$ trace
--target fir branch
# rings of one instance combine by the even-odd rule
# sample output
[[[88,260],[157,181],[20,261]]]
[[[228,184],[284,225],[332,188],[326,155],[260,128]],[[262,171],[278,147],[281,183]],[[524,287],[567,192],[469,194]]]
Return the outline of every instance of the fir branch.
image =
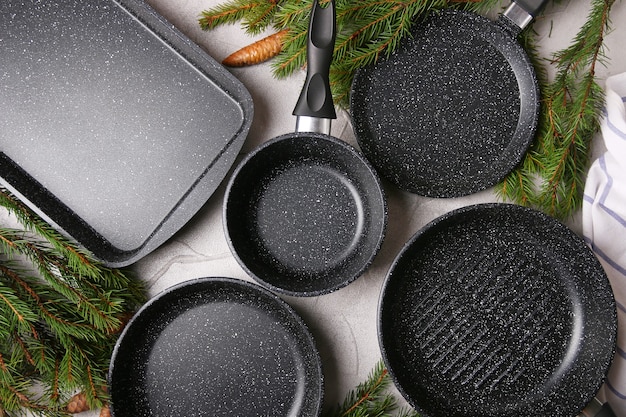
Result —
[[[14,196],[4,189],[0,187],[0,206],[4,207],[9,213],[13,214],[24,227],[25,231],[31,231],[46,241],[54,250],[58,252],[59,256],[65,259],[68,267],[86,276],[99,276],[104,279],[117,274],[105,268],[101,265],[86,251],[66,239],[47,223],[41,219]]]
[[[76,284],[77,277],[73,276],[72,271],[63,261],[44,247],[31,242],[16,242],[12,249],[19,249],[30,258],[39,265],[39,274],[46,280],[48,285],[73,304],[81,309],[81,313],[93,327],[108,331],[112,331],[120,325],[119,320],[109,314],[120,310],[122,306],[107,299],[102,289],[90,283],[86,283],[89,290],[94,290],[95,294],[90,291],[78,290]],[[19,275],[0,265],[0,271],[10,276],[14,282],[20,284],[23,290],[39,302],[40,295],[23,279]],[[5,230],[4,234],[5,240],[10,234]],[[41,293],[47,292],[42,289]],[[35,277],[36,282],[40,281]],[[99,297],[94,300],[94,296]]]
[[[285,78],[287,77],[297,70],[305,67],[306,57],[307,28],[297,28],[295,29],[290,29],[284,40],[283,47],[281,51],[272,64],[274,76],[278,78]]]
[[[213,29],[221,25],[236,23],[244,19],[251,9],[252,10],[260,4],[259,2],[249,2],[246,0],[234,0],[229,2],[221,4],[211,9],[201,12],[201,16],[199,19],[199,23],[202,29],[205,30]]]
[[[260,33],[273,24],[275,14],[279,5],[279,0],[232,0],[215,7],[201,12],[201,16],[198,21],[203,30],[208,30],[224,24],[233,24],[240,21],[246,32],[255,35]]]
[[[61,235],[4,189],[0,189],[0,205],[6,208],[22,225],[24,229],[0,228],[0,336],[5,336],[0,339],[0,415],[22,415],[27,410],[35,415],[65,416],[64,403],[76,390],[85,392],[88,403],[94,407],[101,406],[106,399],[106,375],[111,352],[125,316],[136,309],[145,299],[141,285],[121,271],[104,267],[88,253]],[[35,395],[30,391],[36,382],[43,388],[43,395]]]
[[[353,390],[349,392],[341,405],[337,408],[325,414],[325,417],[376,417],[391,416],[390,412],[399,411],[399,416],[408,417],[419,417],[418,413],[412,410],[402,409],[399,410],[396,398],[386,391],[391,382],[387,369],[386,369],[381,359],[374,367],[365,381],[361,383]]]
[[[344,402],[342,407],[345,411],[342,410],[341,416],[346,417],[351,415],[356,410],[365,406],[370,403],[382,400],[386,403],[387,397],[385,396],[381,397],[381,392],[386,386],[388,382],[387,376],[388,372],[384,367],[382,363],[379,362],[371,373],[367,381],[359,385],[356,390],[350,393]]]
[[[272,25],[274,17],[278,8],[278,2],[270,0],[270,1],[265,2],[264,7],[259,8],[259,9],[255,15],[251,15],[244,24],[248,31],[253,34],[258,34]]]
[[[312,0],[283,0],[280,9],[275,17],[275,25],[278,27],[288,27],[293,28],[297,27],[301,28],[303,27],[308,28],[309,21],[312,4]],[[320,0],[320,5],[326,5],[329,0]]]
[[[557,68],[557,73],[552,83],[542,83],[543,103],[536,140],[522,164],[501,183],[497,190],[501,197],[523,205],[532,206],[558,218],[565,219],[571,216],[581,205],[586,170],[588,166],[591,140],[599,128],[599,119],[603,105],[603,92],[595,78],[596,65],[602,62],[604,33],[609,30],[609,12],[615,0],[593,0],[589,16],[569,47],[556,53],[552,62]]]

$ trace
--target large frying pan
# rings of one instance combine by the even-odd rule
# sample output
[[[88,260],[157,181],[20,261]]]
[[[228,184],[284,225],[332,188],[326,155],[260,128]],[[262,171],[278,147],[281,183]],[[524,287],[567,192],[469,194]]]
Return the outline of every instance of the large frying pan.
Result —
[[[429,197],[455,197],[473,193],[493,185],[503,178],[519,163],[533,139],[537,124],[540,98],[534,67],[516,37],[543,5],[543,0],[513,2],[508,10],[495,22],[476,14],[452,9],[432,14],[425,20],[415,25],[394,54],[386,59],[356,72],[351,93],[351,112],[355,131],[360,147],[382,176],[402,189]]]
[[[435,417],[574,416],[588,404],[600,387],[614,355],[617,325],[616,308],[609,282],[599,263],[581,239],[561,223],[537,211],[508,204],[485,204],[459,209],[436,219],[420,231],[407,243],[393,263],[385,282],[379,305],[379,337],[384,359],[397,386],[410,403],[426,416]]]
[[[320,414],[323,394],[323,378],[320,359],[312,337],[303,321],[283,300],[260,286],[231,278],[203,278],[180,284],[163,292],[149,301],[131,320],[118,340],[112,356],[109,379],[112,415],[116,417],[223,416],[287,416],[310,417]]]
[[[258,148],[246,157],[236,169],[227,187],[224,206],[224,227],[231,250],[240,264],[254,279],[276,291],[296,296],[312,296],[330,292],[346,285],[354,280],[369,266],[381,246],[386,226],[386,200],[375,170],[354,147],[330,135],[330,121],[335,115],[328,78],[335,37],[335,2],[322,9],[316,0],[312,10],[307,51],[308,68],[305,84],[294,112],[297,117],[296,132],[273,139]]]

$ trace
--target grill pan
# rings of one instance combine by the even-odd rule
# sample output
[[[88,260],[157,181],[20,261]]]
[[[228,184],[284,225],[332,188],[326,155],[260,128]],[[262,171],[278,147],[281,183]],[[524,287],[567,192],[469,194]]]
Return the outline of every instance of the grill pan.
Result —
[[[496,22],[471,12],[452,9],[431,13],[426,20],[416,23],[391,56],[356,72],[352,86],[350,107],[355,131],[360,147],[382,176],[403,190],[430,197],[456,197],[477,192],[495,184],[506,176],[521,160],[534,137],[538,118],[540,95],[534,69],[517,36],[543,6],[544,1],[515,1]]]
[[[385,282],[379,305],[379,339],[384,360],[396,385],[409,402],[424,415],[432,417],[506,416],[535,415],[556,417],[576,415],[589,403],[603,382],[614,354],[617,326],[615,303],[608,280],[599,263],[581,239],[561,223],[537,211],[509,204],[486,204],[462,208],[438,218],[421,230],[407,243],[393,263]]]
[[[304,323],[291,307],[277,296],[255,284],[229,278],[202,278],[183,283],[166,290],[152,299],[131,319],[114,348],[109,375],[109,387],[112,415],[116,417],[181,416],[267,416],[271,415],[311,417],[320,414],[323,395],[323,377],[320,358],[313,339]]]
[[[160,245],[192,217],[219,185],[234,161],[246,137],[252,118],[252,101],[244,86],[204,52],[141,0],[62,0],[40,1],[5,0],[0,3],[0,152],[0,177],[4,186],[17,195],[40,215],[76,240],[109,266],[123,266],[135,261]]]

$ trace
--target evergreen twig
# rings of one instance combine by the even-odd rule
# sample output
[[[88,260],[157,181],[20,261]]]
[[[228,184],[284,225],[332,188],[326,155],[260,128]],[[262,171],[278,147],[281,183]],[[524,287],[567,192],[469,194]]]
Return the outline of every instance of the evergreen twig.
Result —
[[[140,284],[119,270],[104,267],[88,253],[64,237],[31,211],[5,189],[0,189],[0,204],[19,221],[23,229],[0,227],[0,416],[24,415],[26,410],[35,415],[56,416],[70,415],[64,405],[76,391],[83,391],[91,408],[101,407],[106,401],[106,376],[109,360],[116,337],[130,313],[144,301],[144,294]],[[40,387],[40,393],[35,393],[35,386]]]
[[[392,412],[398,412],[397,417],[419,417],[420,415],[413,410],[404,408],[399,409],[396,398],[391,394],[386,391],[391,382],[388,372],[381,359],[374,367],[366,380],[361,383],[353,390],[349,392],[341,405],[337,408],[325,413],[325,417],[377,417],[390,416]]]
[[[524,205],[535,207],[558,218],[566,219],[581,206],[584,187],[585,173],[588,166],[591,140],[599,127],[599,120],[604,102],[602,88],[596,83],[595,72],[597,64],[602,62],[604,36],[609,29],[609,12],[615,0],[593,0],[589,16],[569,47],[556,53],[551,63],[557,67],[557,73],[553,82],[542,84],[542,96],[543,100],[537,138],[522,164],[505,179],[497,191],[502,197]]]
[[[203,11],[199,20],[200,27],[205,30],[212,29],[218,26],[226,24],[232,24],[241,21],[247,33],[254,34],[258,34],[273,24],[273,20],[279,5],[279,0],[230,0],[227,2],[217,6],[209,11]]]

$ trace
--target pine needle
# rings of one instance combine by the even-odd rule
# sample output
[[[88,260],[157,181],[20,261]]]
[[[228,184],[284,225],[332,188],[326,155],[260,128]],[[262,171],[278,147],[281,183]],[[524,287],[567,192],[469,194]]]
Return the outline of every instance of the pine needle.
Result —
[[[232,0],[215,7],[201,12],[201,16],[198,21],[203,30],[208,30],[224,24],[233,24],[241,21],[243,26],[247,33],[254,35],[258,34],[272,25],[274,17],[279,5],[278,0]]]
[[[34,415],[65,416],[64,404],[75,391],[83,391],[90,406],[99,408],[106,400],[106,376],[109,360],[116,337],[124,323],[124,318],[145,300],[141,285],[120,271],[104,267],[89,254],[61,235],[4,189],[0,189],[0,205],[13,214],[23,227],[22,229],[0,228],[0,415],[23,415],[26,409]],[[31,391],[35,384],[43,388],[43,394],[36,395]]]
[[[393,411],[399,411],[399,416],[408,417],[419,417],[418,413],[412,410],[402,409],[398,409],[397,399],[387,391],[391,381],[387,370],[381,360],[377,363],[368,376],[366,380],[361,383],[353,390],[349,392],[341,405],[337,408],[325,414],[325,417],[377,417],[390,416]]]
[[[609,27],[609,12],[615,0],[593,0],[588,18],[569,47],[554,54],[552,63],[558,69],[555,78],[551,83],[542,82],[543,102],[536,141],[521,166],[503,181],[497,191],[501,197],[523,205],[534,207],[560,219],[568,219],[582,204],[585,173],[589,164],[590,144],[599,127],[599,120],[603,106],[603,91],[594,78],[596,65],[603,62],[603,38]]]

